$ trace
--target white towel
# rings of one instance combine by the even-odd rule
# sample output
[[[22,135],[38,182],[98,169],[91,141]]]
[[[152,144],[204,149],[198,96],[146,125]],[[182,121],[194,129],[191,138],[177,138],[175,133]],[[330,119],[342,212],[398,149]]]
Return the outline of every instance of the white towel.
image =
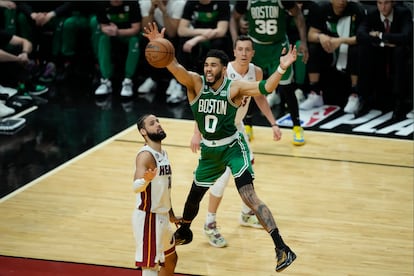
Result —
[[[349,37],[350,33],[351,19],[350,15],[345,17],[341,18],[338,20],[337,27],[337,32],[340,38],[341,37]],[[341,71],[346,69],[347,65],[347,59],[348,49],[349,45],[347,44],[342,43],[339,48],[339,51],[336,63],[336,68]]]

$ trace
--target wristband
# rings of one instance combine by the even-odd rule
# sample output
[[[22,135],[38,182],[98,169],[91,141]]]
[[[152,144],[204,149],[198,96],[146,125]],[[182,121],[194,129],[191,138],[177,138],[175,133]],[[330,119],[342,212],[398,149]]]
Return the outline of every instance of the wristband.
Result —
[[[271,124],[271,127],[275,126],[279,126],[275,123]]]
[[[270,93],[266,90],[265,86],[266,82],[265,80],[261,80],[259,83],[259,89],[260,93],[264,95],[268,95]]]
[[[135,179],[133,183],[133,189],[135,192],[139,192],[144,190],[145,188],[149,183],[150,182],[146,182],[144,178],[138,178],[140,179]]]
[[[277,69],[277,72],[282,75],[286,72],[286,69],[284,69],[279,65]]]

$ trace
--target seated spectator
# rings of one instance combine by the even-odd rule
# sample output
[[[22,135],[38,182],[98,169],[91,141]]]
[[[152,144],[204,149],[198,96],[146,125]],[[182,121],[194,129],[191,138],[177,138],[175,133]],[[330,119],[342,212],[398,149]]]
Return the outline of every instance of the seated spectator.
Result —
[[[60,54],[62,47],[62,28],[64,20],[71,14],[72,3],[65,1],[24,1],[20,2],[16,2],[18,9],[25,16],[18,16],[16,22],[18,31],[17,34],[33,42],[35,50],[33,58],[44,65],[43,73],[40,79],[44,82],[49,82],[54,80],[56,76],[56,59]]]
[[[198,1],[187,1],[183,13],[182,19],[180,20],[177,32],[180,38],[180,46],[178,56],[179,61],[188,69],[196,72],[201,73],[203,68],[205,54],[211,49],[222,49],[230,56],[232,56],[232,49],[231,40],[229,32],[230,12],[230,6],[229,1],[200,0]]]
[[[6,0],[0,0],[0,29],[3,29],[12,34],[15,34],[15,30],[16,30],[15,26],[16,8],[16,4],[14,1]]]
[[[138,64],[140,52],[139,45],[139,34],[141,26],[141,14],[138,2],[134,1],[110,0],[101,3],[100,7],[97,13],[97,19],[101,29],[101,34],[99,38],[98,55],[98,61],[102,77],[100,86],[95,91],[95,95],[105,95],[112,92],[112,84],[111,79],[114,73],[112,47],[116,44],[126,46],[128,50],[125,62],[124,73],[124,79],[122,83],[122,89],[120,95],[124,97],[129,97],[133,96],[133,88],[132,78],[134,75]],[[120,58],[119,55],[113,58]]]
[[[309,59],[307,65],[307,69],[309,80],[309,88],[310,92],[306,100],[300,104],[300,109],[306,110],[324,105],[320,81],[321,73],[330,70],[336,70],[350,75],[351,85],[351,90],[349,94],[348,101],[344,108],[345,113],[354,113],[358,111],[359,107],[359,98],[357,88],[359,62],[356,35],[356,31],[364,15],[361,5],[355,2],[344,0],[332,0],[328,2],[319,2],[311,12],[308,17],[309,27],[308,35],[309,53]]]
[[[186,2],[185,0],[141,0],[139,1],[142,17],[142,26],[146,26],[151,22],[156,22],[160,30],[164,27],[166,28],[165,37],[172,42],[176,49],[178,46],[177,31],[179,23],[182,16],[184,6]],[[148,70],[154,72],[149,74],[151,76],[158,76],[159,78],[155,80],[151,77],[146,78],[146,79],[138,89],[138,93],[149,93],[156,85],[160,80],[160,78],[166,78],[169,80],[169,85],[166,91],[167,98],[166,99],[167,103],[176,103],[186,99],[185,94],[181,92],[181,87],[167,69],[158,69],[151,66],[147,66]],[[144,46],[149,42],[146,39]]]
[[[90,55],[93,50],[94,42],[97,46],[97,37],[94,31],[90,26],[91,18],[95,16],[95,8],[98,2],[94,2],[90,1],[86,4],[80,1],[70,1],[69,15],[63,20],[60,41],[61,39],[60,47],[57,52],[56,60],[57,64],[57,79],[61,80],[66,78],[69,73],[74,71],[74,65],[81,61],[82,66],[89,63],[84,61],[90,61],[91,65],[94,59],[90,59]]]
[[[409,89],[409,77],[412,77],[412,66],[410,66],[408,61],[412,59],[412,38],[413,30],[412,15],[409,9],[401,5],[396,5],[395,1],[389,0],[378,0],[376,9],[368,11],[367,16],[358,28],[357,39],[360,46],[361,67],[359,79],[359,90],[364,107],[361,111],[360,116],[372,108],[378,108],[385,111],[392,110],[394,118],[403,118],[410,109],[407,104],[406,98],[411,97],[411,93],[407,93]]]
[[[27,65],[30,63],[29,55],[32,51],[32,43],[26,39],[15,35],[10,34],[4,30],[0,30],[0,72],[2,72],[0,75],[0,100],[8,102],[6,101],[19,92],[23,94],[27,92],[33,95],[39,95],[48,91],[47,87],[39,85],[34,85]],[[3,117],[11,114],[15,112],[13,106],[7,108],[2,102],[1,109],[1,116]],[[14,46],[13,51],[8,51],[9,46]]]

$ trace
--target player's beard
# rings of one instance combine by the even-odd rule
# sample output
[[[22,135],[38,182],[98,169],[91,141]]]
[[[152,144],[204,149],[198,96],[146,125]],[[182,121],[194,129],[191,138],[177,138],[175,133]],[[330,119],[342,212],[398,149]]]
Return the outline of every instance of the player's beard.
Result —
[[[150,139],[155,142],[161,142],[162,140],[166,138],[166,133],[163,131],[159,131],[161,132],[151,133],[147,133],[149,139]]]
[[[214,76],[214,81],[212,82],[206,81],[206,84],[211,87],[219,80],[222,78],[222,72],[220,72]]]

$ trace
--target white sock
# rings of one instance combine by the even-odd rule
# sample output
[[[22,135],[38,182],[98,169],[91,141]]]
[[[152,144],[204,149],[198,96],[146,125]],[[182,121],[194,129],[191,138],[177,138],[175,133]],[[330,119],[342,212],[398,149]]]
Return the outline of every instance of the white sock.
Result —
[[[207,225],[216,221],[216,213],[212,213],[208,212],[207,214],[206,221],[206,225]]]

